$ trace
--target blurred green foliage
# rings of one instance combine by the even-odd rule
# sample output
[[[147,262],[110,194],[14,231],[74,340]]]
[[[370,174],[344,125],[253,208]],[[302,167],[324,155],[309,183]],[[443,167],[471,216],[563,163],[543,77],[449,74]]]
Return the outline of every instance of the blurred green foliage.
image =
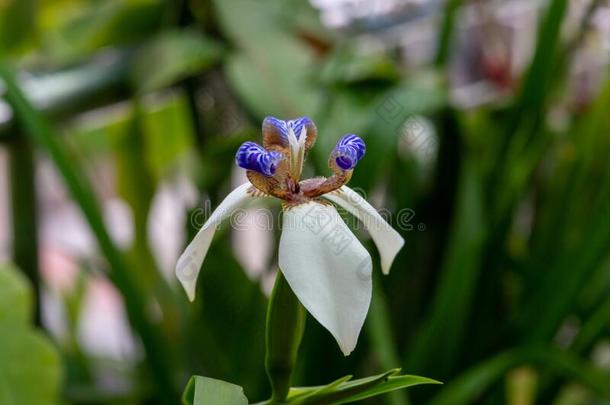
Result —
[[[50,405],[59,403],[59,397],[61,377],[61,365],[59,355],[47,337],[30,325],[34,305],[32,290],[26,278],[16,269],[3,264],[0,268],[0,344],[0,361],[2,365],[0,372],[0,404],[16,404],[31,405],[45,403]]]
[[[460,50],[455,34],[461,1],[447,1],[441,17],[436,56],[429,66],[406,70],[394,53],[362,53],[356,36],[341,36],[321,25],[315,9],[297,0],[108,0],[0,0],[0,74],[15,117],[0,128],[0,139],[14,156],[26,156],[34,150],[48,154],[58,168],[75,202],[81,207],[106,260],[100,265],[123,298],[133,330],[146,352],[141,365],[120,378],[129,379],[130,392],[104,392],[92,371],[102,360],[89,357],[76,340],[58,346],[65,365],[63,396],[70,403],[176,403],[190,375],[197,374],[242,385],[249,400],[263,400],[270,392],[264,373],[264,320],[267,301],[258,281],[245,275],[232,249],[229,230],[217,234],[207,258],[197,301],[190,306],[181,291],[161,273],[147,236],[152,200],[162,184],[186,173],[214,206],[228,190],[235,149],[243,140],[258,140],[260,121],[268,114],[286,118],[309,114],[319,126],[318,144],[308,162],[324,174],[328,154],[339,136],[349,131],[363,136],[368,151],[349,185],[376,197],[394,216],[406,207],[415,213],[400,229],[407,242],[388,277],[375,277],[375,293],[363,335],[353,355],[344,358],[327,332],[308,318],[294,381],[297,385],[322,385],[348,374],[367,375],[396,367],[445,382],[443,387],[423,387],[382,397],[387,404],[429,403],[438,404],[578,404],[610,402],[607,358],[610,318],[610,158],[610,81],[606,71],[600,89],[583,105],[575,105],[568,74],[589,22],[584,19],[574,37],[562,35],[569,1],[545,1],[530,65],[503,100],[464,110],[451,103],[450,63]],[[120,250],[109,237],[94,189],[97,161],[112,156],[118,195],[133,209],[134,241],[127,251]],[[426,117],[437,135],[435,151],[425,163],[419,150],[404,151],[400,128],[407,117]],[[0,359],[21,329],[37,342],[40,338],[23,325],[0,335]],[[12,167],[12,182],[20,184],[36,162],[23,159]],[[15,237],[14,252],[33,252],[38,248],[29,238]],[[19,300],[10,298],[3,281],[0,285],[0,303],[11,300],[12,311],[0,310],[0,318],[18,308]],[[65,297],[74,324],[82,296]],[[15,261],[38,284],[27,257],[15,254]],[[27,218],[27,205],[13,206],[13,218]],[[388,102],[401,110],[395,117],[383,114]],[[0,370],[0,400],[7,381]],[[52,370],[49,386],[57,384],[58,371]],[[23,186],[21,200],[33,198]],[[30,140],[15,148],[15,138]],[[562,114],[561,125],[554,121],[558,110]],[[155,317],[148,308],[160,308]],[[27,78],[14,72],[31,72]],[[192,235],[192,223],[184,227]]]

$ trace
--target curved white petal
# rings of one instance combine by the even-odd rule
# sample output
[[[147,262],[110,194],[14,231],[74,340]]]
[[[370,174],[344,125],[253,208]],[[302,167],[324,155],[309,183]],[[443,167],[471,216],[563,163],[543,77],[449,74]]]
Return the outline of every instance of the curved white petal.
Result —
[[[336,339],[344,355],[350,354],[355,346],[370,304],[372,287],[372,263],[370,255],[346,225],[333,206],[310,202],[289,209],[284,214],[279,250],[279,266],[290,286],[302,304]]]
[[[214,211],[179,258],[176,265],[176,274],[191,301],[195,300],[195,290],[198,276],[202,265],[218,225],[226,218],[230,216],[236,210],[245,205],[250,199],[255,198],[247,192],[253,186],[248,182],[236,188],[230,193],[225,198]]]
[[[324,195],[323,197],[339,205],[358,218],[368,230],[380,253],[381,265],[383,274],[389,274],[392,263],[400,250],[404,244],[404,240],[397,231],[392,228],[381,216],[374,207],[361,196],[347,186],[342,186],[339,190]]]

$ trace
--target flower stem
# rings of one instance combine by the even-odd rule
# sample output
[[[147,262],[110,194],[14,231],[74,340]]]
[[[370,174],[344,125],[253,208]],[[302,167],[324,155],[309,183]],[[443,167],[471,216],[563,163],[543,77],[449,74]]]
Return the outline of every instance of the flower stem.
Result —
[[[33,146],[25,136],[21,128],[17,127],[9,143],[9,158],[10,166],[12,207],[13,221],[13,259],[16,265],[26,274],[33,286],[35,295],[35,322],[40,326],[40,284],[38,262],[38,247],[36,197],[35,180],[35,159]]]
[[[265,361],[266,369],[272,388],[272,397],[269,403],[282,403],[286,398],[290,388],[290,380],[297,358],[298,350],[304,329],[306,316],[304,308],[296,297],[282,274],[278,272],[268,307],[266,326],[266,357]]]

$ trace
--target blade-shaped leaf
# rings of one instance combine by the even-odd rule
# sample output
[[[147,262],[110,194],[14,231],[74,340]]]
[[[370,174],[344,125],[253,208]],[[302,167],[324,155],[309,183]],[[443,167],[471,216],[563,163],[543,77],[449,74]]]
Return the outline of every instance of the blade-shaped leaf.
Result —
[[[436,374],[447,377],[462,346],[462,341],[466,332],[463,326],[467,321],[473,305],[473,295],[480,270],[480,257],[487,230],[482,216],[482,201],[480,181],[475,167],[468,165],[463,168],[460,189],[458,193],[458,211],[449,241],[448,251],[446,255],[441,274],[442,278],[433,301],[431,312],[426,324],[419,333],[411,349],[407,363],[409,367],[417,370],[426,369],[433,369]]]
[[[198,73],[218,61],[221,54],[221,46],[216,42],[195,31],[189,29],[180,31],[167,31],[155,38],[138,52],[132,66],[132,79],[137,88],[142,91],[148,91],[157,89],[167,86],[187,77]]]
[[[332,404],[340,404],[362,400],[394,391],[418,385],[429,384],[443,384],[438,381],[424,377],[409,375],[403,375],[399,376],[391,376],[374,386],[360,392],[354,393]]]
[[[223,381],[200,376],[193,376],[189,381],[184,393],[182,400],[185,405],[247,405],[248,401],[243,392],[243,389],[239,386]]]
[[[321,395],[325,393],[334,391],[338,387],[342,384],[350,380],[354,377],[351,375],[347,375],[336,380],[324,386],[316,387],[301,387],[291,388],[288,398],[289,401],[297,401],[312,397],[316,395]]]
[[[608,379],[607,374],[597,369],[570,353],[558,349],[548,348],[541,346],[532,347],[508,351],[483,362],[468,370],[449,384],[431,403],[435,405],[449,405],[470,404],[508,371],[523,364],[531,364],[569,378],[579,382],[604,398],[610,398],[610,387],[607,383]]]
[[[423,384],[440,384],[440,382],[423,377],[407,375],[397,375],[400,369],[394,369],[381,374],[352,381],[345,377],[323,387],[311,387],[309,393],[303,393],[309,388],[297,388],[292,391],[300,393],[289,397],[288,403],[308,405],[337,404],[342,404],[356,401],[380,395],[400,389]]]

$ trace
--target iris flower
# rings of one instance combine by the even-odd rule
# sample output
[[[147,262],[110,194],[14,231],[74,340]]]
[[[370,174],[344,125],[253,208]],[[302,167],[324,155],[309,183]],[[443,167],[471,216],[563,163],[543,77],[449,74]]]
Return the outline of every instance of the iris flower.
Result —
[[[266,117],[262,124],[263,146],[250,142],[242,143],[236,154],[236,165],[247,170],[248,182],[234,189],[220,204],[204,224],[177,262],[176,273],[190,300],[194,300],[197,277],[218,225],[233,212],[257,198],[271,197],[281,200],[283,211],[282,230],[279,245],[279,268],[293,291],[307,311],[333,335],[345,356],[354,350],[369,307],[372,293],[372,259],[368,252],[343,221],[333,204],[342,207],[360,220],[368,230],[379,251],[382,272],[387,275],[395,257],[405,241],[365,199],[345,185],[350,179],[355,167],[365,154],[365,144],[361,138],[352,134],[345,135],[338,141],[329,158],[330,177],[301,178],[305,156],[316,140],[317,130],[312,120],[306,117],[285,121],[272,117]]]

